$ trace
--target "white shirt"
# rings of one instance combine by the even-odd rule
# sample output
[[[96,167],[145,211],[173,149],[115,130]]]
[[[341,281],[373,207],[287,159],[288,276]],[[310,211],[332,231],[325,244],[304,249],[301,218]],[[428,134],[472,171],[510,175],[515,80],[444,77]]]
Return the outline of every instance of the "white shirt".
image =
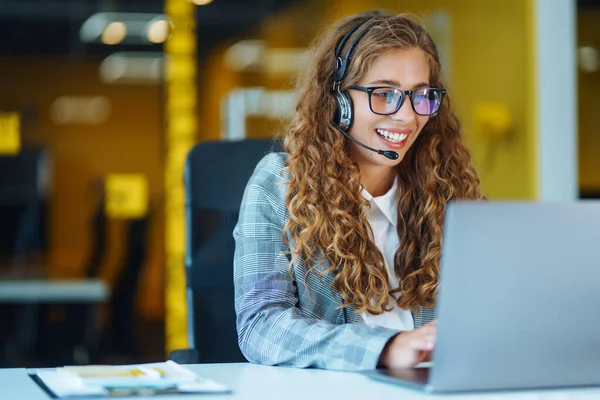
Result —
[[[382,253],[388,273],[390,288],[397,288],[399,281],[395,274],[394,267],[394,255],[399,246],[399,240],[396,228],[397,222],[397,203],[398,199],[397,186],[397,180],[395,180],[391,189],[385,194],[375,198],[364,189],[362,191],[363,197],[370,202],[371,207],[367,215],[371,227],[373,232],[373,237],[375,244]],[[393,305],[393,309],[380,315],[373,315],[367,312],[362,313],[361,316],[367,324],[383,326],[389,328],[403,331],[414,330],[414,323],[412,315],[410,311],[399,308],[395,303],[394,299],[390,296],[389,306]]]

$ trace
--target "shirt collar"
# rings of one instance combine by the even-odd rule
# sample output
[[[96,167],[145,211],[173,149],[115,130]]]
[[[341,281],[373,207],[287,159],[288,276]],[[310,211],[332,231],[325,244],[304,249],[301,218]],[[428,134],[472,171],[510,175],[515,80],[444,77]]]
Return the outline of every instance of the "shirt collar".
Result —
[[[369,201],[372,207],[377,206],[395,228],[397,225],[398,189],[398,179],[397,176],[394,180],[393,184],[389,191],[381,196],[373,197],[366,189],[362,188],[362,194],[365,199]]]

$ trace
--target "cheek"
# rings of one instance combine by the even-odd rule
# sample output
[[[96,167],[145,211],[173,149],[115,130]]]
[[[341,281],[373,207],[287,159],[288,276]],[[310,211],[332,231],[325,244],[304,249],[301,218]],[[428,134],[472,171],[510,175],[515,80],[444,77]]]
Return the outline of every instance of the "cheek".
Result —
[[[365,117],[364,116],[368,115],[370,112],[369,106],[368,99],[363,99],[362,97],[364,96],[362,96],[358,98],[354,97],[352,98],[353,102],[353,111],[355,116],[358,115]]]
[[[368,103],[358,101],[354,103],[353,112],[353,122],[352,129],[354,134],[361,135],[365,135],[369,132],[369,128],[374,124],[374,117],[378,117],[375,114],[371,113]]]

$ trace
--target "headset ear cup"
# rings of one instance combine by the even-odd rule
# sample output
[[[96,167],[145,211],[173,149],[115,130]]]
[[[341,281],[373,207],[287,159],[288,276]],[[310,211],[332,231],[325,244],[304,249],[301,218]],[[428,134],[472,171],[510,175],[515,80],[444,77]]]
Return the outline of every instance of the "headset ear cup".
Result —
[[[352,124],[353,120],[353,105],[352,100],[350,96],[347,91],[342,91],[336,90],[335,95],[337,106],[334,121],[338,126],[341,129],[345,131],[349,130]]]
[[[341,123],[341,118],[343,103],[342,105],[343,101],[340,97],[340,94],[336,91],[334,94],[336,105],[333,121],[333,122],[336,126],[340,127]]]

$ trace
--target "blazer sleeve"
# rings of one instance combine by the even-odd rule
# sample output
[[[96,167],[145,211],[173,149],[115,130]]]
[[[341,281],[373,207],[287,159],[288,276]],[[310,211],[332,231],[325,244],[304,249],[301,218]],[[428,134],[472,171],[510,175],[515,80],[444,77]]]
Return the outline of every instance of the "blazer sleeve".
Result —
[[[284,194],[286,187],[280,174],[285,162],[280,154],[270,154],[261,160],[248,183],[242,200],[239,219],[233,233],[235,241],[234,270],[235,305],[239,346],[248,361],[262,364],[320,368],[351,371],[374,369],[385,345],[398,331],[362,323],[333,324],[324,320],[306,316],[298,307],[299,300],[294,279],[289,275],[289,260],[286,254],[287,247],[282,239],[283,220],[285,215]]]

